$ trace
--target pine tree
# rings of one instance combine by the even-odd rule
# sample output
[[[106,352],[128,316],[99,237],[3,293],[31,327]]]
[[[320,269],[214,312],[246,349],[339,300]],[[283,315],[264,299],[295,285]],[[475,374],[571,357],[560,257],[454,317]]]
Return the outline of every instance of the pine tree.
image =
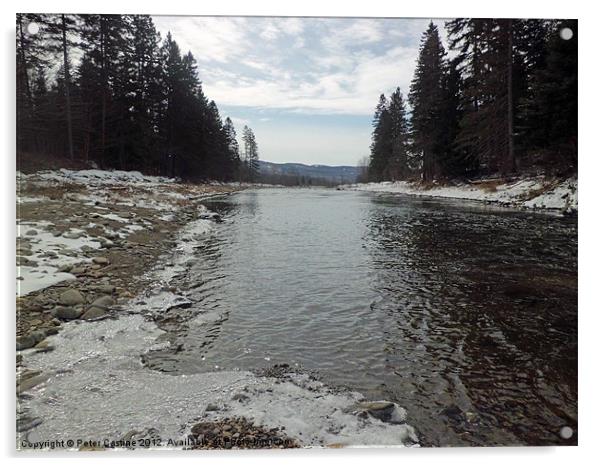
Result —
[[[388,164],[386,170],[387,177],[394,180],[405,179],[411,174],[410,161],[411,156],[410,151],[409,127],[406,115],[405,103],[399,87],[391,95],[389,103],[388,111],[391,123],[390,138],[391,153],[388,159]]]
[[[227,152],[228,173],[226,174],[226,178],[239,178],[240,155],[236,132],[234,125],[231,119],[228,116],[225,120],[223,128],[224,135]]]
[[[479,160],[482,169],[490,171],[509,173],[515,170],[515,160],[513,146],[514,125],[513,120],[514,109],[513,88],[514,27],[513,20],[505,19],[456,19],[447,23],[448,32],[451,48],[457,51],[459,69],[465,77],[464,85],[465,111],[457,141],[458,147]]]
[[[259,159],[258,148],[254,133],[246,124],[243,129],[243,138],[244,152],[243,163],[246,180],[252,182],[256,180],[259,173]]]
[[[375,112],[373,119],[373,129],[369,168],[369,178],[375,181],[380,181],[384,179],[385,175],[385,171],[389,163],[390,156],[392,152],[391,141],[391,119],[388,107],[388,102],[384,94],[381,94]]]
[[[533,151],[543,151],[547,157],[540,162],[547,166],[562,169],[577,169],[577,121],[578,25],[576,20],[566,20],[554,23],[546,46],[545,65],[540,69],[536,70],[531,81],[532,91],[523,101],[522,110],[523,114],[522,125],[523,143]],[[574,36],[568,40],[562,38],[560,32],[565,28],[569,28]]]
[[[408,100],[412,108],[411,122],[413,143],[416,151],[422,156],[422,178],[428,182],[441,172],[444,161],[446,146],[448,142],[445,138],[446,133],[445,129],[449,122],[445,120],[446,116],[445,99],[446,84],[445,67],[445,51],[441,43],[437,27],[431,22],[423,35],[416,68],[408,96]]]

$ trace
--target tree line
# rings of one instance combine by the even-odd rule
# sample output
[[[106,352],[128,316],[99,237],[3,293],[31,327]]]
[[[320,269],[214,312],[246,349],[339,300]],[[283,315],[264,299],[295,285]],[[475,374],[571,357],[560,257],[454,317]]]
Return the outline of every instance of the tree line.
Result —
[[[431,22],[422,37],[416,67],[407,98],[397,89],[388,97],[381,95],[374,114],[372,140],[367,178],[374,181],[419,178],[428,182],[432,179],[535,172],[564,173],[577,171],[577,20],[498,19],[468,19],[460,18],[446,22],[449,53],[445,50],[437,26]]]
[[[163,39],[148,15],[43,14],[17,14],[16,54],[17,120],[17,151],[52,155],[95,163],[102,168],[116,168],[179,177],[190,180],[239,180],[253,181],[257,174],[258,149],[253,131],[246,126],[243,137],[244,153],[240,153],[234,126],[230,118],[222,119],[216,104],[205,95],[198,75],[196,61],[191,52],[183,53],[170,33]],[[38,24],[40,32],[28,31],[29,24]]]

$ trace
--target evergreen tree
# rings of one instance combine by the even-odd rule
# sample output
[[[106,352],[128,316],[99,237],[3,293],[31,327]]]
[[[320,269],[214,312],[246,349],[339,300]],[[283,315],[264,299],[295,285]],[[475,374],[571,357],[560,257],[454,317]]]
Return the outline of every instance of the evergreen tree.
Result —
[[[410,151],[409,127],[406,115],[405,103],[399,87],[391,94],[388,110],[390,117],[391,126],[390,131],[390,146],[391,150],[386,171],[387,178],[394,180],[405,179],[411,174],[410,161],[411,156]]]
[[[576,19],[556,22],[553,26],[547,44],[544,67],[535,71],[532,81],[532,92],[524,99],[522,110],[524,115],[522,132],[523,143],[533,151],[543,151],[547,157],[540,162],[555,168],[577,168],[577,122],[578,26]],[[565,28],[571,29],[572,36],[568,41],[561,36],[561,31]]]
[[[456,19],[447,23],[450,47],[458,52],[458,65],[461,72],[465,77],[463,97],[467,100],[463,103],[465,110],[456,142],[460,150],[465,151],[480,162],[481,168],[485,170],[509,172],[514,171],[513,132],[512,64],[513,50],[513,27],[512,20],[483,19]]]
[[[421,155],[422,163],[422,179],[428,181],[432,180],[434,176],[441,173],[442,167],[445,163],[445,158],[448,142],[446,138],[446,128],[449,123],[446,119],[446,84],[450,84],[445,75],[445,51],[440,40],[437,27],[431,22],[423,35],[416,68],[407,99],[412,107],[411,123],[413,143],[416,151]]]
[[[381,94],[375,112],[373,119],[373,128],[371,149],[369,167],[369,175],[372,180],[377,181],[383,180],[385,176],[385,171],[389,163],[390,154],[392,153],[391,140],[391,119],[388,107],[388,102],[384,94]]]
[[[259,173],[259,161],[258,148],[254,133],[246,124],[243,130],[244,158],[243,163],[245,168],[246,180],[252,182],[256,180]]]

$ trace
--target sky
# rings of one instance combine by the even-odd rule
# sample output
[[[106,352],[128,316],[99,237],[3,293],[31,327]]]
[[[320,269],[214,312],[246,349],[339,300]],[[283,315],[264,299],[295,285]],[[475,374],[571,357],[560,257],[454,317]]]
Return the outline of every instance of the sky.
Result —
[[[215,101],[224,119],[228,116],[232,119],[240,137],[244,125],[248,125],[255,132],[261,159],[273,162],[294,162],[330,165],[357,165],[358,161],[369,154],[372,116],[381,93],[390,94],[399,86],[403,94],[407,94],[414,70],[421,36],[431,19],[314,18],[156,16],[152,18],[164,38],[169,30],[184,54],[190,50],[197,60],[199,76],[206,96]],[[433,20],[445,42],[444,20]]]

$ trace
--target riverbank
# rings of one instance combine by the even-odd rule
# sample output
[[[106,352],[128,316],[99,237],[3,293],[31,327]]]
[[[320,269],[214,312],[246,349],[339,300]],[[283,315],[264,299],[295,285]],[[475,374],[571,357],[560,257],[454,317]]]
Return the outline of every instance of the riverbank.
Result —
[[[135,172],[118,172],[58,170],[18,176],[17,237],[17,443],[19,449],[196,448],[269,448],[319,446],[387,445],[392,446],[417,445],[414,429],[405,423],[405,410],[392,402],[369,402],[359,393],[334,389],[287,365],[266,373],[218,370],[189,375],[173,375],[149,368],[144,362],[146,353],[171,346],[168,333],[153,317],[188,303],[181,277],[190,273],[197,241],[222,219],[201,204],[210,196],[228,194],[240,188],[235,185],[185,185],[166,178],[147,177]],[[49,445],[49,439],[73,440],[74,444]],[[211,321],[211,312],[203,309],[204,320]]]
[[[536,177],[523,177],[510,180],[497,179],[479,180],[470,183],[428,184],[405,181],[351,184],[340,186],[336,189],[382,193],[399,194],[439,198],[447,198],[477,201],[492,203],[515,208],[552,211],[567,214],[578,213],[578,180],[576,176],[564,179],[555,178],[551,179],[543,176]]]
[[[61,322],[77,318],[92,319],[103,317],[112,306],[136,295],[147,284],[142,276],[156,261],[159,256],[173,247],[177,231],[185,224],[203,213],[200,201],[208,196],[233,192],[238,188],[233,185],[197,185],[176,183],[172,178],[146,177],[137,172],[88,170],[74,171],[65,169],[17,175],[17,280],[16,284],[17,304],[17,349],[25,349],[42,342],[44,332],[54,332]]]

